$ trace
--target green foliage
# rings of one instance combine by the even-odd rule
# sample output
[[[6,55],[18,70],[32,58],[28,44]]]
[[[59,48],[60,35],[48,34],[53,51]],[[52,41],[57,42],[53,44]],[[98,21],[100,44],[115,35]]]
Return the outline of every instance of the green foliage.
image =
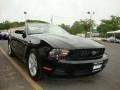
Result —
[[[114,31],[120,29],[120,17],[116,16],[111,16],[111,19],[107,20],[101,20],[101,24],[97,27],[99,28],[97,28],[103,38],[104,37],[106,36],[106,32],[110,31]]]
[[[89,19],[84,19],[86,20],[75,21],[71,27],[68,25],[62,24],[58,26],[60,26],[66,30],[67,31],[71,33],[72,34],[85,33],[87,36],[87,32],[91,31],[90,30],[90,26],[94,25],[94,21]]]
[[[62,24],[60,25],[58,25],[67,31],[70,32],[70,28],[72,28],[68,25]]]
[[[71,27],[68,25],[62,24],[58,26],[60,26],[67,31],[73,34],[84,33],[85,33],[86,36],[88,31],[89,33],[91,27],[91,29],[92,29],[91,25],[92,26],[96,25],[95,24],[93,20],[89,19],[83,19],[85,20],[80,19],[79,21],[75,21]],[[101,36],[104,37],[106,36],[106,32],[111,31],[117,30],[120,29],[120,17],[118,16],[111,16],[111,19],[105,19],[101,20],[101,24],[97,27],[97,29],[100,33]],[[18,27],[24,26],[26,24],[23,22],[12,22],[6,21],[2,23],[0,23],[0,30],[8,29]],[[49,23],[44,21],[38,20],[27,20],[27,22],[34,23],[34,22],[41,23]]]
[[[5,30],[6,29],[7,30],[11,28],[20,27],[25,25],[25,22],[12,22],[6,21],[1,23],[0,24],[0,30]],[[48,22],[37,20],[27,20],[27,22],[34,23],[34,22],[43,23],[48,23]]]
[[[70,32],[73,34],[81,33],[82,32],[84,27],[80,24],[80,21],[75,21],[72,26]]]
[[[86,20],[74,21],[76,22],[72,25],[71,29],[71,33],[74,34],[81,33],[85,33],[86,36],[88,34],[86,33],[90,31],[90,28],[93,24],[94,26],[94,21],[89,19],[84,19]]]
[[[4,23],[4,26],[7,30],[11,28],[11,25],[9,21],[2,22]]]
[[[2,23],[0,23],[0,30],[5,30],[6,29],[7,30],[11,28],[19,27],[24,26],[24,22],[12,22],[6,21]]]
[[[4,23],[0,23],[0,30],[6,29],[5,28],[5,27]]]
[[[49,22],[38,20],[29,20],[28,18],[27,22],[34,23],[34,22],[39,23],[47,23]]]
[[[11,28],[11,23],[10,22],[6,20],[5,22],[1,23],[0,24],[0,30],[7,29],[7,30]]]

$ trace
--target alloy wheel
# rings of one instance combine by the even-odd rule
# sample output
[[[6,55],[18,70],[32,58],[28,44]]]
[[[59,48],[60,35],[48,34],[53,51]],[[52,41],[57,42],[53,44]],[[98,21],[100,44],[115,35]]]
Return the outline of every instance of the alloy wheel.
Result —
[[[36,76],[37,72],[37,59],[35,54],[33,53],[32,52],[29,56],[28,62],[29,68],[29,69],[31,76],[34,76],[32,77]]]

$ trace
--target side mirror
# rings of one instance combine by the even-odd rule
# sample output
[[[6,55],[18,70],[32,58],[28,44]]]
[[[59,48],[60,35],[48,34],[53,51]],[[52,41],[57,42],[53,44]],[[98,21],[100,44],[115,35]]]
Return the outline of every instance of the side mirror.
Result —
[[[22,34],[22,37],[25,38],[26,38],[26,34],[24,30],[16,30],[15,33],[20,34]]]
[[[24,38],[26,38],[26,35],[25,31],[23,31],[22,36]]]
[[[15,33],[19,34],[23,34],[23,30],[15,30]]]

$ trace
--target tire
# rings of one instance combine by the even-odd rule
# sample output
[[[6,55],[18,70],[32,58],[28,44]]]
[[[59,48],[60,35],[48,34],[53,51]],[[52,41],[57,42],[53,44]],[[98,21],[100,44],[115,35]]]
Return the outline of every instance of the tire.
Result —
[[[9,56],[13,57],[14,56],[15,56],[10,44],[9,42],[8,44],[8,52]]]
[[[29,54],[28,57],[28,71],[31,78],[36,81],[39,80],[41,80],[43,77],[42,68],[40,58],[36,50],[32,49]]]

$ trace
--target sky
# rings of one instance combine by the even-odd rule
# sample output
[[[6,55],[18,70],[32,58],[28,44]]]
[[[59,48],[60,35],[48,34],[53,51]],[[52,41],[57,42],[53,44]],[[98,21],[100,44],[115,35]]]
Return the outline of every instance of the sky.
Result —
[[[0,22],[7,20],[14,21],[23,21],[25,20],[24,11],[28,12],[27,13],[27,19],[37,19],[45,21],[50,22],[52,16],[53,18],[53,23],[55,24],[59,24],[64,23],[68,25],[72,25],[76,20],[84,19],[92,17],[93,21],[94,20],[99,24],[101,19],[110,19],[110,16],[113,15],[120,16],[120,0],[0,0]],[[86,13],[89,11],[91,12],[91,13],[90,15]],[[94,12],[96,13],[92,14]]]

